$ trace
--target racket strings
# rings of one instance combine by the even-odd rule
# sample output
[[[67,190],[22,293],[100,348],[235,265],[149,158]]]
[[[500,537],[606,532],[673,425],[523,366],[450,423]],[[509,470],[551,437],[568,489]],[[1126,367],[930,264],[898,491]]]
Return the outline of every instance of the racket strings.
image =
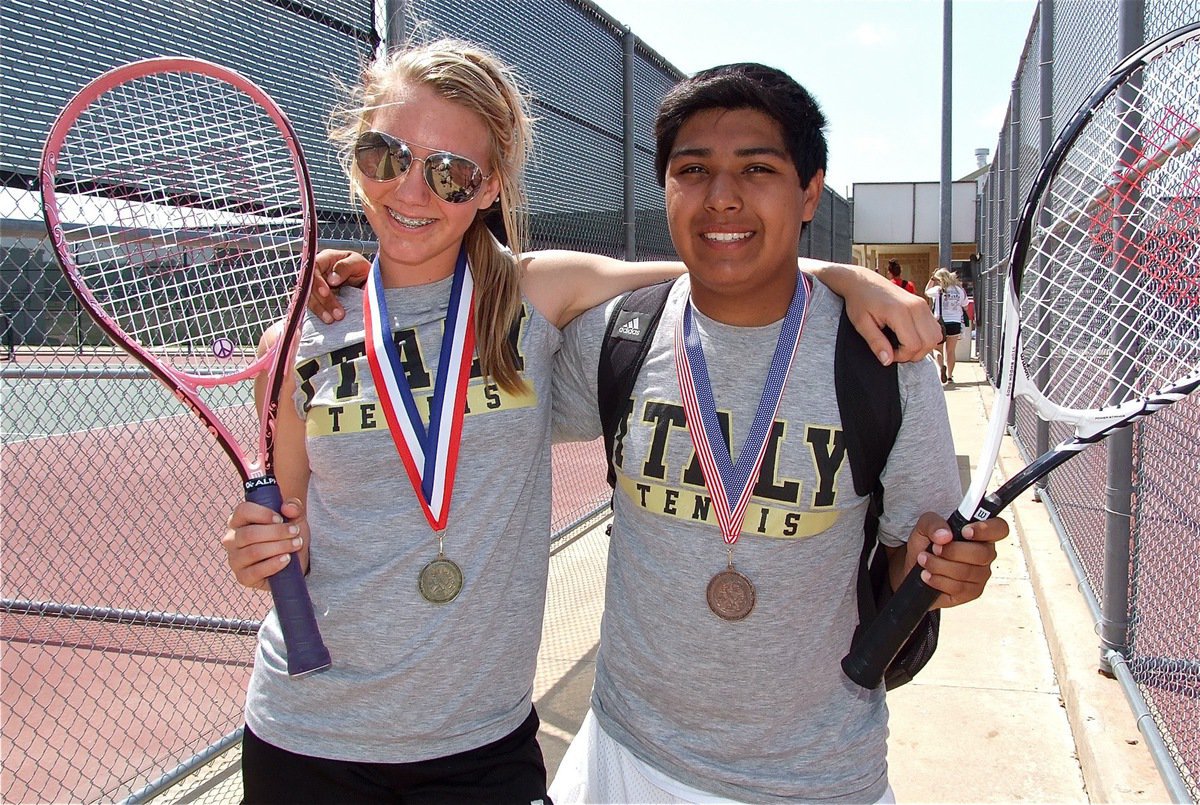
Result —
[[[1144,397],[1200,368],[1200,78],[1200,48],[1194,38],[1147,63],[1106,98],[1080,132],[1044,194],[1020,288],[1022,358],[1028,375],[1043,396],[1059,407],[1094,410]]]
[[[304,237],[303,190],[294,157],[277,125],[255,100],[231,85],[195,73],[167,73],[142,77],[110,88],[80,115],[61,150],[55,185],[67,241],[96,304],[117,326],[151,352],[191,374],[232,374],[251,362],[260,333],[286,315],[295,284]]]

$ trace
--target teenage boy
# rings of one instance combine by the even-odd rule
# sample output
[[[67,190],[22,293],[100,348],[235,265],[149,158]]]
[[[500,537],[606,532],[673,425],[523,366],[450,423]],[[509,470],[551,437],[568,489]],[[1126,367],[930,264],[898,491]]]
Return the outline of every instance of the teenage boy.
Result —
[[[823,116],[808,92],[784,73],[756,64],[737,64],[705,70],[668,92],[656,120],[656,170],[664,188],[672,240],[689,273],[674,283],[616,440],[617,485],[603,622],[590,712],[561,765],[550,795],[557,802],[890,802],[886,759],[887,713],[883,689],[858,689],[839,669],[858,621],[856,582],[867,500],[854,493],[831,376],[842,300],[797,270],[798,242],[821,197],[826,159]],[[953,510],[961,494],[942,388],[930,361],[898,366],[903,422],[881,478],[886,492],[879,536],[887,548],[893,586],[918,562],[947,607],[973,599],[981,593],[1007,525],[999,520],[971,526],[969,541],[951,543],[942,519],[921,512]],[[555,404],[559,436],[590,440],[600,435],[596,368],[610,305],[584,314],[568,327],[556,369]]]

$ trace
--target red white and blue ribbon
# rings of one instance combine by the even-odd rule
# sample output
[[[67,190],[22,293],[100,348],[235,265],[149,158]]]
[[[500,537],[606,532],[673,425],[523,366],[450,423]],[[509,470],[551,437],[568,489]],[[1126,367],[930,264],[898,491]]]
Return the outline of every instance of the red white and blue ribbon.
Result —
[[[793,360],[806,315],[807,305],[811,292],[811,279],[800,271],[793,296],[784,319],[755,416],[735,463],[731,459],[730,448],[720,428],[715,401],[700,338],[693,324],[692,307],[690,296],[675,331],[675,361],[688,430],[701,467],[725,543],[732,546],[739,538],[746,509],[759,476],[768,439]]]
[[[407,380],[397,347],[393,340],[378,257],[372,266],[364,292],[365,344],[368,362],[392,438],[426,516],[435,531],[443,531],[448,520],[475,341],[473,321],[473,283],[464,249],[457,260],[445,323],[428,427],[424,425]]]

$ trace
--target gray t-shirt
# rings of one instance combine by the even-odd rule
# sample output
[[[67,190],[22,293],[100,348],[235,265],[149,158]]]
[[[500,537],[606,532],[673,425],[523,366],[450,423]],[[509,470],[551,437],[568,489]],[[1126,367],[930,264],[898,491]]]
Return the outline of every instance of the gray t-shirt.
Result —
[[[840,436],[842,426],[831,376],[841,306],[841,299],[815,281],[804,328],[733,560],[757,588],[754,612],[738,623],[721,620],[706,605],[706,586],[728,559],[685,423],[671,342],[690,288],[685,275],[672,290],[634,392],[633,413],[618,447],[619,468],[604,614],[592,706],[603,729],[649,765],[688,785],[741,801],[876,801],[886,790],[887,712],[882,689],[864,692],[839,670],[857,622],[856,576],[867,499],[856,496]],[[899,367],[903,423],[883,477],[887,495],[879,536],[888,545],[901,545],[924,510],[950,513],[958,503],[960,487],[943,394],[930,361]],[[754,416],[781,324],[746,328],[724,325],[696,313],[718,412],[731,424],[734,458]],[[555,437],[589,439],[599,435],[595,372],[609,305],[586,313],[567,328],[555,370]]]
[[[441,606],[421,598],[417,574],[438,555],[438,540],[424,516],[387,427],[364,352],[361,293],[343,293],[346,319],[329,326],[310,316],[305,323],[297,358],[297,407],[306,424],[306,444],[312,472],[307,503],[312,535],[309,589],[334,666],[323,673],[297,680],[287,677],[282,639],[274,612],[264,622],[246,704],[247,724],[262,739],[295,753],[366,762],[409,762],[466,751],[506,736],[528,716],[545,598],[551,505],[550,404],[552,360],[562,334],[525,301],[517,338],[521,373],[532,389],[526,396],[508,394],[472,375],[445,542],[445,555],[460,566],[466,579],[458,598]],[[417,404],[427,418],[451,284],[447,281],[385,292],[395,338]]]

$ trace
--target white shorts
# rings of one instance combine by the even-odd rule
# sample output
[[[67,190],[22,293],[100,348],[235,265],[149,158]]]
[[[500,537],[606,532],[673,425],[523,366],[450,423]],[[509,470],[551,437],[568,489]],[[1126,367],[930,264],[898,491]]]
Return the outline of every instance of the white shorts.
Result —
[[[637,758],[603,731],[590,708],[582,725],[566,751],[549,791],[550,798],[558,805],[637,803],[648,805],[739,805],[734,801],[697,789],[671,778]],[[881,805],[895,805],[894,793],[889,786],[877,803]]]

